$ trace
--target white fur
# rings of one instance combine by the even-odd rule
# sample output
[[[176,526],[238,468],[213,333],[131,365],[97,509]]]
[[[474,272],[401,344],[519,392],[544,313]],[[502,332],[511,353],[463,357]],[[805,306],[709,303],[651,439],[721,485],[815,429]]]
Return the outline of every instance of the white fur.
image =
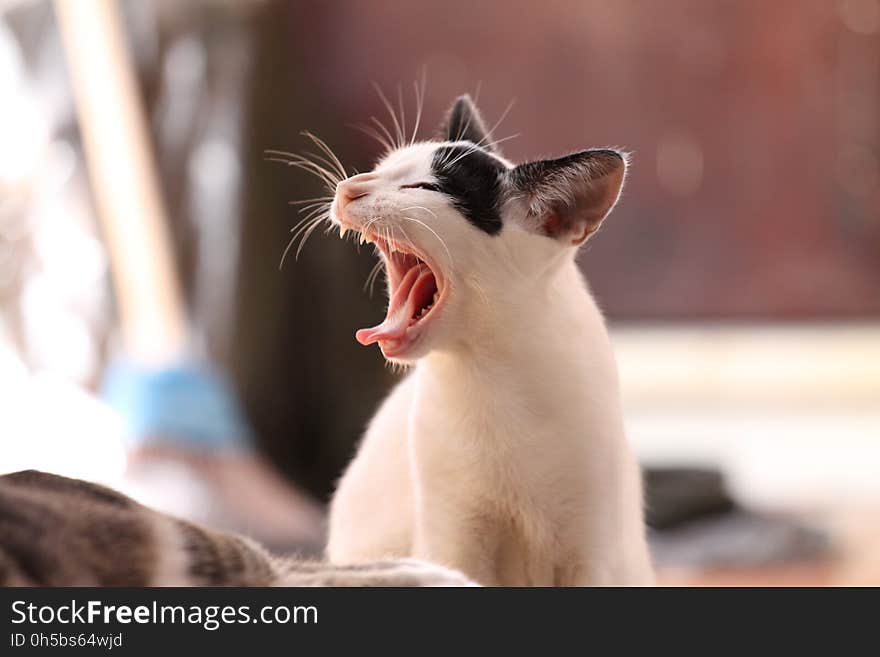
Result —
[[[457,572],[438,565],[413,559],[402,559],[393,561],[375,563],[367,567],[326,566],[311,570],[293,564],[288,573],[282,573],[272,585],[283,587],[325,587],[329,586],[352,587],[469,587],[478,585]]]
[[[150,586],[160,587],[192,585],[192,580],[190,570],[190,557],[187,553],[181,533],[178,521],[162,514],[157,513],[149,515],[149,521],[152,526],[153,534],[156,547],[154,551],[156,562],[153,568],[153,574]]]
[[[469,224],[440,193],[419,189],[399,189],[400,185],[431,179],[430,161],[437,144],[428,142],[395,151],[371,172],[343,181],[365,195],[346,206],[344,221],[361,229],[370,222],[410,242],[442,270],[448,292],[431,325],[401,362],[414,363],[414,369],[392,392],[373,419],[356,456],[341,481],[332,503],[328,555],[333,562],[361,562],[394,557],[413,557],[447,565],[486,585],[646,585],[654,582],[643,527],[640,472],[625,438],[615,362],[602,317],[575,264],[575,246],[534,232],[526,200],[512,196],[503,209],[504,229],[492,237]],[[415,217],[432,230],[401,217]],[[334,204],[333,220],[342,220]]]

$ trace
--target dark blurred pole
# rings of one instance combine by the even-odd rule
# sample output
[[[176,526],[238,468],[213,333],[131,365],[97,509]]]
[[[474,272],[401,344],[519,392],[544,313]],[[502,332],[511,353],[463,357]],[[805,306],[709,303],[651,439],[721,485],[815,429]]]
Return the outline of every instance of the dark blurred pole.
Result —
[[[333,17],[333,4],[276,2],[263,5],[258,22],[243,164],[244,170],[243,220],[231,373],[262,446],[273,462],[317,495],[326,498],[352,452],[365,424],[392,380],[377,352],[360,347],[352,337],[356,328],[379,319],[381,300],[370,300],[361,287],[375,259],[365,252],[358,254],[351,244],[315,233],[297,261],[289,256],[281,272],[278,264],[299,214],[288,201],[324,195],[318,184],[297,170],[264,160],[265,149],[298,150],[309,145],[299,132],[309,129],[337,147],[343,162],[351,162],[355,154],[346,145],[354,133],[343,125],[339,110],[322,100],[320,89],[327,87],[319,63],[331,55],[319,37]]]

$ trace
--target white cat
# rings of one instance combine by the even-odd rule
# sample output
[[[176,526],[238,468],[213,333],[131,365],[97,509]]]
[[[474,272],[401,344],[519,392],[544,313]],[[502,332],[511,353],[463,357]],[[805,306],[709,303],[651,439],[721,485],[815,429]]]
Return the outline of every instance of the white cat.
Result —
[[[349,229],[377,245],[386,264],[390,299],[385,322],[356,334],[362,344],[378,342],[386,359],[415,367],[382,404],[334,497],[331,510],[328,558],[339,564],[410,556],[455,568],[483,585],[648,585],[654,581],[644,533],[640,472],[625,438],[615,362],[604,322],[576,265],[576,250],[596,231],[619,197],[626,170],[626,156],[614,150],[586,150],[562,157],[514,166],[486,143],[490,136],[470,98],[464,95],[454,104],[445,126],[445,139],[398,146],[371,171],[339,182],[330,213],[343,234]]]

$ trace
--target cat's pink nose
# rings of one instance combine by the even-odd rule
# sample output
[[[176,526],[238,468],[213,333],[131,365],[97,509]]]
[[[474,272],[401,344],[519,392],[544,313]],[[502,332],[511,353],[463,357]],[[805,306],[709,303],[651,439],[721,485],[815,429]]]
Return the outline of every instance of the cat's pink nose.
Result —
[[[336,190],[337,202],[342,209],[353,200],[370,194],[371,183],[374,177],[370,174],[359,174],[338,183]]]

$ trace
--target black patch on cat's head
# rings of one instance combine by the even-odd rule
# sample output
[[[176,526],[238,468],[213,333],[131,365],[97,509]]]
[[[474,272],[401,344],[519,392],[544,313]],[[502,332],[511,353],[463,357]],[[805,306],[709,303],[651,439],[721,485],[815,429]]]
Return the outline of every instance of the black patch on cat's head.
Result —
[[[504,164],[495,157],[469,143],[438,147],[434,154],[431,167],[440,191],[450,197],[454,206],[471,224],[490,235],[498,234],[502,227],[500,208],[503,175],[506,171]]]

